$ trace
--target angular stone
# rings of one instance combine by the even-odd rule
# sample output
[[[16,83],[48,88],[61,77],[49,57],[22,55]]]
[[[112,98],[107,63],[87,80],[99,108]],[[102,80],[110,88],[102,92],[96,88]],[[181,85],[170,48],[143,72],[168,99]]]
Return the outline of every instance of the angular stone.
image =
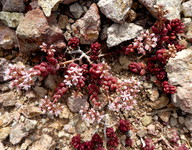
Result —
[[[67,103],[67,104],[69,108],[72,112],[78,112],[82,109],[80,108],[85,106],[87,102],[88,96],[83,96],[79,98],[75,98],[72,96],[68,98]]]
[[[37,123],[37,121],[36,120],[32,120],[26,119],[24,123],[20,123],[12,127],[11,132],[9,138],[10,136],[10,142],[14,145],[19,143],[24,137],[28,136],[30,130],[34,129],[36,127]]]
[[[65,44],[64,41],[64,37],[62,31],[58,26],[56,22],[57,22],[55,16],[50,17],[47,19],[43,13],[42,10],[38,9],[37,9],[27,12],[25,16],[19,24],[17,28],[16,33],[18,37],[20,46],[20,52],[24,55],[29,54],[33,51],[38,50],[40,45],[44,42],[49,45],[53,44],[60,46],[60,44]],[[53,48],[57,49],[57,47],[55,47]]]
[[[3,103],[4,108],[5,107],[10,106],[14,106],[15,105],[17,101],[17,97],[15,93],[12,91],[8,92],[5,93],[1,94],[0,95],[0,103]]]
[[[119,0],[121,1],[113,0],[100,0],[98,3],[99,8],[100,6],[100,11],[108,18],[112,20],[117,23],[123,23],[126,18],[128,17],[128,13],[130,9],[132,4],[132,0]]]
[[[67,25],[68,21],[68,16],[64,15],[60,15],[58,21],[58,23],[61,29],[65,29]]]
[[[10,142],[14,145],[19,143],[22,139],[28,135],[28,133],[25,128],[25,126],[22,122],[21,124],[18,124],[12,128],[10,135]]]
[[[190,132],[192,132],[192,115],[190,113],[185,119],[185,125]]]
[[[59,115],[60,118],[69,119],[69,117],[71,113],[68,107],[66,105],[62,110],[62,111]]]
[[[151,124],[152,120],[152,117],[150,116],[144,116],[141,121],[144,126],[149,126],[147,125]]]
[[[153,102],[148,102],[147,104],[153,108],[154,109],[160,109],[168,105],[169,101],[169,97],[163,94],[159,99]]]
[[[89,9],[83,17],[78,20],[72,25],[73,35],[80,38],[80,43],[83,44],[90,44],[94,42],[98,39],[100,30],[100,17],[98,8],[96,4],[94,2],[90,7]]]
[[[83,12],[83,8],[78,4],[80,3],[75,3],[69,6],[70,11],[75,18],[78,19],[80,18],[84,11]]]
[[[159,98],[159,94],[158,89],[154,88],[153,89],[149,89],[147,90],[149,98],[150,98],[150,100],[154,102],[155,101]]]
[[[1,2],[3,6],[2,10],[4,11],[13,12],[23,12],[25,9],[24,1],[22,0],[5,0]]]
[[[10,13],[12,12],[5,12],[1,11],[0,14],[0,19],[2,22],[4,24],[9,27],[14,28],[16,28],[19,24],[19,23],[24,16],[23,13],[18,13],[14,12]]]
[[[11,49],[18,46],[18,42],[15,31],[5,26],[0,26],[0,48],[7,49]]]
[[[5,148],[2,142],[0,142],[0,148],[1,150],[5,150]]]
[[[62,0],[38,0],[38,4],[42,7],[44,14],[48,17],[50,17],[52,11],[58,10],[57,9],[57,8],[59,4],[61,1]]]
[[[159,5],[163,6],[163,10],[167,10],[169,11],[167,15],[165,17],[170,20],[177,19],[175,18],[180,18],[181,4],[182,0],[168,0],[170,1],[164,0],[139,0],[139,2],[145,6],[151,13],[154,17],[157,17],[157,12],[155,8],[154,9],[154,5]]]
[[[168,112],[163,112],[158,114],[158,115],[162,121],[167,122],[168,122],[170,118],[171,112],[167,111]]]
[[[108,35],[107,42],[107,46],[110,47],[116,46],[123,42],[134,38],[139,35],[139,34],[143,29],[142,27],[134,24],[135,23],[129,23],[125,22],[122,24],[116,24],[118,23],[113,24],[108,28],[107,35]]]
[[[178,52],[176,57],[174,58],[170,58],[166,66],[166,70],[168,75],[168,77],[170,84],[178,86],[177,87],[177,93],[173,94],[172,96],[172,100],[174,105],[181,108],[184,111],[190,113],[192,113],[192,92],[191,94],[192,86],[192,80],[191,76],[192,72],[192,63],[191,65],[192,59],[192,49],[190,48],[191,49],[186,49],[179,52]]]
[[[53,145],[54,147],[55,143],[55,142],[52,137],[46,134],[42,134],[40,139],[33,143],[31,147],[29,147],[29,150],[50,150]]]
[[[3,127],[5,128],[1,128],[0,131],[0,141],[1,141],[7,138],[10,133],[11,129],[10,127]]]
[[[192,6],[192,0],[189,0],[189,1],[182,3],[182,10],[185,17],[192,17],[192,8],[191,10]]]

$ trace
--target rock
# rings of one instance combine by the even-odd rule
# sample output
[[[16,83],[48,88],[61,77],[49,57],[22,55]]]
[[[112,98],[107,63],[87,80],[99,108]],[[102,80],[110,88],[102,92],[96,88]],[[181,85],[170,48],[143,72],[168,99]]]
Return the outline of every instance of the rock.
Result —
[[[59,115],[60,118],[69,119],[71,113],[68,107],[67,106],[63,106],[65,107],[63,108],[61,113]]]
[[[17,39],[15,31],[5,26],[0,26],[0,48],[7,49],[11,49],[15,47],[17,47],[18,43],[17,44]]]
[[[56,79],[57,77],[54,75],[48,75],[48,76],[45,80],[45,87],[52,90],[53,91],[57,88]]]
[[[154,102],[155,101],[159,98],[159,93],[157,88],[152,88],[154,89],[149,89],[147,90],[148,96],[150,99],[150,100]]]
[[[33,143],[31,147],[29,147],[29,150],[50,150],[55,144],[55,142],[52,137],[46,134],[42,134],[40,139]]]
[[[83,133],[86,129],[87,131],[87,127],[85,123],[85,121],[84,123],[81,119],[77,124],[76,128],[78,133]]]
[[[147,125],[151,124],[152,120],[152,117],[150,116],[144,116],[141,121],[144,126],[149,126]]]
[[[17,124],[15,127],[14,125],[12,129],[9,138],[10,136],[10,142],[14,145],[19,143],[22,139],[28,135],[28,132],[26,131],[24,123],[20,123],[22,124]]]
[[[78,20],[72,25],[73,35],[80,38],[80,43],[83,44],[90,44],[94,42],[98,39],[100,30],[100,17],[98,8],[96,4],[94,2],[90,7],[89,9],[83,17]]]
[[[181,116],[178,118],[178,120],[180,124],[184,124],[185,122],[185,118]]]
[[[18,37],[20,46],[20,52],[24,55],[29,54],[34,51],[39,49],[39,46],[44,42],[49,45],[57,43],[62,41],[65,46],[64,40],[62,39],[64,39],[62,31],[58,26],[55,16],[52,16],[47,19],[43,13],[42,10],[38,9],[36,9],[28,12],[27,12],[25,16],[19,24],[17,28],[16,33]],[[57,47],[53,47],[56,49],[57,51]]]
[[[58,21],[58,23],[61,29],[65,29],[67,25],[68,21],[68,16],[64,15],[60,15]]]
[[[168,96],[163,94],[159,99],[153,102],[147,102],[149,103],[146,103],[154,109],[160,109],[168,105],[169,101],[169,97]]]
[[[5,72],[4,71],[8,68],[9,62],[8,60],[4,58],[0,58],[0,83],[5,81]],[[4,91],[2,90],[3,86],[2,85],[0,88],[1,91]],[[0,49],[1,49],[1,48],[0,47]]]
[[[155,125],[151,124],[147,126],[148,133],[154,135],[155,133]]]
[[[82,109],[80,108],[85,106],[87,102],[88,96],[84,95],[86,96],[83,96],[79,98],[75,98],[72,96],[68,98],[67,103],[67,104],[69,108],[72,112],[78,112]]]
[[[57,8],[59,4],[61,1],[62,0],[50,0],[52,1],[44,0],[38,0],[38,4],[42,7],[44,14],[48,17],[50,17],[52,11],[58,10],[57,9]]]
[[[129,23],[125,22],[122,24],[118,24],[116,23],[111,25],[108,29],[107,34],[108,36],[107,41],[107,45],[108,47],[112,47],[118,45],[123,42],[134,38],[139,35],[139,34],[142,30],[143,28],[140,26],[133,24],[135,23]]]
[[[84,11],[83,12],[83,8],[78,4],[80,3],[75,3],[69,6],[70,11],[75,18],[78,19],[80,18]]]
[[[126,18],[128,17],[128,13],[130,10],[132,4],[132,0],[123,0],[119,1],[115,0],[100,0],[98,3],[98,5],[100,9],[101,12],[108,18],[117,23],[123,23]]]
[[[190,24],[187,26],[186,33],[187,31],[186,36],[186,40],[192,43],[192,21],[188,23]]]
[[[13,12],[14,13],[9,12],[5,12],[1,11],[0,14],[0,19],[2,22],[4,24],[9,27],[14,28],[16,28],[19,24],[19,23],[24,16],[23,13],[19,13]]]
[[[79,0],[64,0],[63,4],[69,4],[77,1]]]
[[[76,132],[74,131],[76,131],[74,126],[70,124],[66,124],[68,125],[64,125],[64,131],[65,131],[72,134]]]
[[[136,134],[140,137],[145,137],[146,134],[148,134],[146,127],[141,127],[143,126],[137,128],[137,133]]]
[[[192,132],[192,115],[190,113],[185,119],[185,125],[190,132]]]
[[[11,129],[10,127],[3,127],[5,128],[1,128],[0,131],[0,141],[2,141],[6,139],[10,133]]]
[[[181,4],[182,0],[168,0],[170,1],[162,0],[139,0],[139,2],[145,6],[151,13],[154,17],[157,17],[157,12],[155,8],[154,9],[154,5],[159,5],[163,6],[163,10],[167,10],[169,11],[167,15],[165,17],[170,20],[178,18],[180,18]]]
[[[13,91],[9,91],[11,92],[8,92],[0,94],[0,103],[3,103],[4,108],[5,107],[10,106],[14,106],[15,105],[17,101],[17,97],[15,93]]]
[[[166,112],[158,113],[158,115],[162,121],[167,122],[168,122],[171,114],[172,113],[168,111]]]
[[[23,106],[21,109],[21,113],[27,118],[33,118],[42,114],[44,113],[39,109],[41,108],[37,107],[34,106],[29,105],[27,105],[29,106]]]
[[[190,63],[192,60],[192,49],[186,49],[177,53],[177,56],[174,58],[170,58],[166,66],[166,69],[168,77],[170,84],[178,86],[177,87],[177,93],[173,94],[172,96],[172,100],[174,105],[181,108],[184,111],[192,114],[192,92],[191,94],[192,86],[192,80],[191,76],[192,72],[192,64]]]
[[[192,9],[191,11],[192,4],[192,0],[189,0],[189,1],[182,3],[182,10],[185,17],[192,17]]]
[[[36,127],[37,123],[37,121],[36,120],[32,120],[26,119],[24,123],[20,123],[15,125],[15,126],[12,127],[10,134],[10,142],[14,145],[19,143],[24,137],[28,136],[30,130],[34,129]]]
[[[5,148],[3,144],[3,143],[0,142],[0,148],[1,150],[5,150]]]
[[[4,11],[11,12],[23,12],[25,9],[24,1],[22,0],[4,0],[4,4],[3,2],[1,2],[3,6],[2,10]]]
[[[178,123],[177,119],[173,117],[171,117],[170,120],[170,125],[173,127],[175,127]]]
[[[32,89],[36,92],[36,94],[42,98],[44,98],[47,93],[47,90],[42,87],[36,86]]]

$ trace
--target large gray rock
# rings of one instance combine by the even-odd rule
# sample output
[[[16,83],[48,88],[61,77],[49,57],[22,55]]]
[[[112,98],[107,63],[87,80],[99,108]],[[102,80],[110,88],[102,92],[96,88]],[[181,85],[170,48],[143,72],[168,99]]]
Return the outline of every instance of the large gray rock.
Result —
[[[89,9],[83,17],[78,20],[72,25],[73,35],[80,38],[80,43],[83,44],[90,44],[94,42],[98,39],[100,30],[100,17],[98,8],[96,4],[94,2],[90,7]]]
[[[172,96],[172,100],[175,105],[175,106],[179,107],[184,111],[192,114],[192,92],[191,94],[192,88],[192,80],[191,76],[192,72],[192,48],[188,49],[186,49],[179,52],[178,52],[176,57],[174,58],[170,58],[166,66],[166,70],[168,75],[169,82],[173,85],[177,86],[177,93],[173,94]]]
[[[20,48],[20,50],[22,54],[28,54],[33,51],[37,50],[42,43],[43,42],[44,42],[48,45],[53,44],[53,45],[57,43],[58,45],[63,43],[64,47],[65,46],[64,39],[63,41],[64,37],[62,31],[55,22],[55,17],[53,16],[47,19],[43,13],[42,10],[38,9],[37,9],[27,12],[25,16],[19,24],[16,31],[17,36],[19,40]],[[56,46],[53,48],[57,48],[57,44]]]
[[[118,24],[116,23],[111,25],[108,29],[107,34],[108,36],[107,41],[107,45],[108,47],[112,47],[118,45],[123,42],[134,38],[140,34],[140,33],[143,29],[142,27],[134,24],[135,23],[129,23],[125,22],[122,24]]]
[[[78,19],[80,18],[84,11],[83,12],[83,8],[78,4],[80,3],[75,3],[69,6],[70,11],[75,18]]]
[[[14,28],[16,28],[18,25],[20,21],[24,16],[23,13],[19,13],[13,12],[14,13],[1,11],[0,14],[0,19],[2,22],[4,24],[9,27]]]
[[[157,13],[155,7],[154,9],[154,5],[159,5],[163,6],[164,11],[165,10],[168,10],[169,11],[167,15],[165,17],[170,20],[178,18],[180,18],[181,4],[182,0],[139,0],[139,2],[145,6],[151,13],[153,16],[157,17]]]
[[[115,0],[101,0],[98,2],[98,6],[99,6],[102,13],[108,18],[112,20],[117,23],[121,23],[125,21],[124,20],[128,17],[128,13],[130,9],[132,4],[132,0],[119,0],[121,1]]]
[[[182,10],[185,17],[192,17],[192,8],[191,10],[192,6],[192,0],[185,2],[182,4]]]

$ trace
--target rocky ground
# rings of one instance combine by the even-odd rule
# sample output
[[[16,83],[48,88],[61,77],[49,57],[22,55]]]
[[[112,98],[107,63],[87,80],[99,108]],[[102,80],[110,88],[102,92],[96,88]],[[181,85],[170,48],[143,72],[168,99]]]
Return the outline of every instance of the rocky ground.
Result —
[[[183,149],[177,149],[169,140],[178,134],[178,145],[185,145],[188,149],[192,149],[192,95],[191,91],[192,87],[192,49],[191,45],[192,39],[192,0],[171,0],[167,1],[161,0],[81,0],[1,0],[0,11],[0,106],[0,150],[72,150],[74,149],[70,143],[73,136],[80,134],[83,141],[87,141],[91,139],[93,133],[98,132],[102,137],[104,127],[113,127],[116,131],[119,119],[127,119],[132,123],[131,138],[133,142],[132,147],[125,147],[124,140],[125,136],[117,132],[120,143],[117,148],[119,150],[129,149],[138,150],[144,143],[144,138],[149,137],[152,139],[157,150],[185,150]],[[105,125],[101,124],[89,124],[82,120],[79,112],[81,104],[85,103],[86,95],[82,98],[75,101],[74,99],[67,101],[60,115],[55,117],[44,114],[39,108],[39,100],[45,96],[53,93],[61,79],[54,75],[49,75],[44,81],[40,76],[30,91],[25,92],[10,88],[9,82],[4,80],[5,73],[4,72],[10,63],[21,61],[29,66],[33,66],[41,61],[39,47],[44,41],[48,44],[52,44],[58,52],[65,48],[69,39],[75,36],[79,38],[81,43],[85,48],[92,43],[98,41],[102,44],[102,54],[110,54],[103,57],[102,60],[106,61],[112,69],[112,74],[120,78],[127,78],[133,76],[142,82],[142,90],[138,95],[137,105],[132,110],[128,111],[113,112],[105,109]],[[166,71],[168,76],[169,82],[177,87],[177,93],[170,95],[164,94],[161,88],[155,84],[155,76],[149,79],[145,76],[136,75],[130,72],[128,66],[131,62],[143,59],[137,55],[126,55],[116,52],[122,45],[126,45],[131,40],[138,36],[140,32],[151,27],[155,22],[158,16],[157,11],[153,5],[162,5],[164,10],[169,10],[165,17],[171,20],[177,18],[181,19],[185,26],[185,32],[180,37],[179,41],[187,47],[176,54],[175,58],[170,58],[166,66]]]

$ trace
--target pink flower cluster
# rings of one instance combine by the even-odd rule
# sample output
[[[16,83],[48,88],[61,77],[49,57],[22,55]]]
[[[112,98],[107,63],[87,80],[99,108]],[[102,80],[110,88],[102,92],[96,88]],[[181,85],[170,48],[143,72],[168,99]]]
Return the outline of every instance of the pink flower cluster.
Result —
[[[34,69],[30,68],[32,69],[28,69],[21,63],[17,63],[19,64],[13,64],[15,65],[9,64],[9,69],[8,67],[5,71],[5,74],[4,79],[7,80],[11,80],[10,87],[12,88],[17,87],[19,89],[29,90],[34,83],[35,82],[35,78],[34,77],[39,75],[42,73],[38,70]]]
[[[110,100],[109,106],[108,106],[110,110],[116,111],[119,112],[121,110],[129,110],[133,109],[133,107],[136,103],[137,92],[138,94],[140,91],[140,82],[139,82],[132,77],[132,78],[126,80],[120,81],[119,82],[118,86],[116,90],[116,94],[112,96],[112,98]]]
[[[151,52],[153,48],[154,49],[157,45],[157,38],[154,33],[151,33],[151,35],[147,29],[144,33],[143,30],[138,37],[134,39],[134,42],[126,47],[124,47],[124,50],[125,54],[130,54],[128,53],[137,51],[138,54],[146,55],[146,52]]]

